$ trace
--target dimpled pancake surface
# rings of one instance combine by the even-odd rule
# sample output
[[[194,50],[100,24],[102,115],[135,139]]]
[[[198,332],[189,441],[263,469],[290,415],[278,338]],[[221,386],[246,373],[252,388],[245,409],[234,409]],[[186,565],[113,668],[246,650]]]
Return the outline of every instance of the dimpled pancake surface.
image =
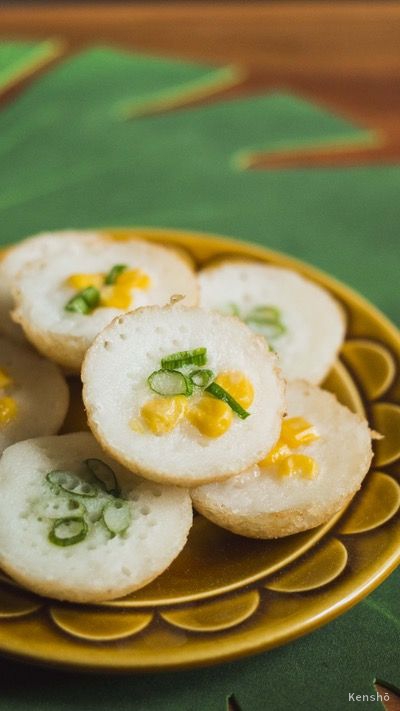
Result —
[[[291,534],[323,523],[343,506],[359,488],[370,465],[372,454],[370,433],[367,422],[340,404],[332,394],[301,381],[287,384],[287,416],[304,418],[315,427],[320,438],[309,444],[292,450],[297,454],[304,454],[315,459],[319,468],[319,473],[315,479],[310,480],[299,476],[283,477],[278,474],[276,465],[260,468],[256,466],[243,473],[224,482],[200,487],[191,492],[195,508],[219,525],[246,536],[269,538]]]
[[[292,271],[278,267],[252,262],[235,260],[221,263],[203,270],[199,273],[200,289],[200,304],[205,308],[224,311],[233,303],[237,306],[241,315],[245,316],[254,308],[260,306],[273,306],[280,310],[285,332],[269,342],[278,354],[284,376],[290,380],[300,378],[315,383],[321,382],[328,372],[344,339],[345,323],[342,311],[327,291]]]
[[[68,231],[44,233],[28,238],[10,249],[0,263],[0,331],[15,340],[26,341],[22,328],[12,320],[10,313],[14,305],[12,294],[13,283],[20,270],[30,262],[42,258],[46,255],[54,254],[61,250],[73,250],[84,241],[88,244],[101,238],[100,233]]]
[[[276,357],[268,351],[264,340],[255,335],[237,319],[195,308],[190,309],[176,305],[171,307],[142,309],[117,319],[99,335],[88,352],[83,366],[84,400],[92,430],[103,446],[128,467],[136,468],[144,477],[186,485],[221,479],[239,472],[262,457],[270,448],[278,437],[283,409],[283,382],[276,367]],[[184,418],[169,434],[157,436],[150,431],[140,432],[133,431],[129,424],[132,418],[139,418],[141,407],[155,395],[148,386],[147,379],[152,372],[159,369],[161,358],[176,352],[194,349],[205,346],[208,358],[206,366],[216,374],[233,370],[242,372],[252,383],[255,394],[254,401],[248,409],[251,414],[244,420],[234,415],[230,429],[218,438],[205,437]]]
[[[79,370],[86,350],[98,332],[124,310],[112,307],[99,307],[89,314],[73,313],[64,309],[67,302],[79,292],[67,285],[67,278],[75,274],[107,274],[115,265],[122,264],[131,269],[142,270],[150,279],[149,289],[134,288],[131,292],[132,300],[128,310],[151,304],[165,305],[174,294],[182,295],[185,304],[190,305],[197,303],[198,297],[197,279],[190,265],[182,256],[170,249],[139,240],[132,240],[120,242],[100,238],[89,243],[76,240],[73,249],[59,251],[27,265],[17,276],[13,293],[16,303],[16,307],[13,316],[22,326],[28,338],[39,351],[68,368]]]
[[[13,384],[9,387],[0,390],[0,398],[7,396],[11,397],[17,403],[17,416],[7,424],[0,425],[0,453],[7,447],[16,442],[32,437],[53,434],[61,427],[67,411],[69,399],[68,388],[64,377],[56,366],[35,353],[30,349],[0,337],[0,369],[4,370],[13,380]]]
[[[192,521],[192,510],[189,494],[183,489],[152,484],[127,472],[104,454],[90,433],[77,433],[29,440],[8,448],[0,462],[0,562],[3,569],[18,581],[40,594],[72,601],[96,601],[118,597],[144,585],[166,569],[184,546]],[[45,479],[46,473],[57,468],[78,471],[82,461],[88,457],[100,458],[113,468],[125,499],[129,502],[131,522],[125,534],[111,538],[101,521],[90,528],[87,537],[81,542],[65,547],[55,545],[47,539],[51,521],[38,514],[38,507],[49,498],[49,485]]]

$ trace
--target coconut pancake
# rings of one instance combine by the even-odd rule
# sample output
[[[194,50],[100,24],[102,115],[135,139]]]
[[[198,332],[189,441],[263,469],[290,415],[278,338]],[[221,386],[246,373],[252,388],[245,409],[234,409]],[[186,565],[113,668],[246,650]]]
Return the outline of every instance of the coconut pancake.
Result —
[[[89,432],[34,439],[16,444],[5,451],[0,464],[0,564],[5,571],[18,582],[39,594],[73,602],[95,602],[119,597],[145,585],[166,569],[184,546],[192,521],[192,508],[188,492],[182,489],[151,484],[127,472],[104,453]]]
[[[26,239],[9,249],[0,262],[0,331],[14,340],[25,342],[25,338],[22,328],[13,321],[10,314],[14,306],[14,301],[12,295],[13,284],[17,275],[22,268],[32,261],[42,258],[46,255],[53,254],[61,250],[72,249],[83,241],[89,243],[102,237],[99,233],[91,232],[61,231],[57,232],[42,233]]]
[[[266,460],[234,477],[223,482],[196,488],[191,492],[194,505],[198,511],[218,525],[241,535],[257,538],[273,538],[288,535],[311,528],[325,522],[345,505],[359,488],[369,468],[372,456],[371,435],[366,420],[355,414],[338,402],[334,395],[301,380],[287,384],[287,414],[284,420],[280,439]]]
[[[0,337],[0,453],[7,447],[18,441],[33,437],[57,433],[62,424],[67,411],[69,400],[69,391],[64,377],[56,366],[35,353],[26,347]]]
[[[151,479],[186,486],[226,478],[241,471],[264,456],[278,437],[284,405],[284,384],[276,365],[276,357],[268,351],[264,340],[237,319],[196,308],[187,308],[177,304],[172,306],[143,308],[118,318],[98,335],[86,356],[82,369],[83,395],[91,429],[106,450],[127,467]],[[226,402],[226,392],[236,404]]]
[[[326,290],[291,270],[255,262],[240,260],[227,260],[202,270],[199,275],[200,287],[200,303],[203,307],[237,316],[247,323],[254,331],[264,336],[270,346],[278,355],[284,376],[290,380],[301,378],[317,384],[323,380],[332,366],[345,335],[345,321],[341,308]]]
[[[116,316],[144,305],[168,303],[173,296],[179,294],[186,305],[197,304],[198,294],[197,279],[190,264],[179,253],[167,248],[140,240],[118,241],[100,238],[89,243],[75,239],[73,250],[69,247],[26,265],[17,275],[13,292],[16,305],[13,317],[23,328],[27,337],[41,353],[69,369],[79,371],[84,354],[96,335]]]

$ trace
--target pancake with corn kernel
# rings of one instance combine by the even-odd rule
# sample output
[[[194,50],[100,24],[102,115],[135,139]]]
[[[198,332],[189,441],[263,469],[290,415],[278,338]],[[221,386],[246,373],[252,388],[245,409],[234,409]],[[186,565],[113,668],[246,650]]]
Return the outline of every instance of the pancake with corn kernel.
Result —
[[[198,511],[218,525],[245,536],[257,538],[275,538],[306,530],[323,523],[344,506],[359,488],[369,468],[372,456],[371,435],[366,421],[339,403],[333,395],[301,380],[287,384],[287,415],[283,421],[280,439],[267,457],[257,465],[239,475],[221,483],[199,487],[191,491],[194,505]]]
[[[84,241],[89,244],[94,240],[101,238],[99,233],[90,232],[62,231],[61,232],[43,233],[26,239],[17,245],[10,248],[0,263],[0,331],[14,340],[22,342],[26,341],[22,328],[13,321],[10,314],[14,306],[14,301],[12,295],[12,288],[16,277],[20,270],[30,262],[66,249],[74,250],[76,244],[80,244]]]
[[[283,374],[289,380],[300,378],[316,384],[322,381],[331,367],[344,338],[345,330],[345,320],[341,309],[327,291],[291,270],[249,261],[230,260],[200,271],[200,303],[203,307],[237,316],[247,323],[254,331],[264,336],[271,348],[278,354]]]
[[[32,437],[53,434],[58,431],[64,420],[68,406],[69,394],[65,379],[56,366],[38,355],[29,349],[0,337],[0,453],[7,447],[16,442]]]
[[[39,594],[75,602],[94,602],[120,597],[145,585],[165,570],[184,547],[192,521],[192,509],[189,493],[182,489],[151,484],[125,470],[106,456],[89,432],[27,440],[13,446],[4,452],[0,465],[0,562],[2,569],[21,584]]]
[[[69,369],[79,371],[84,354],[96,335],[117,315],[144,305],[168,303],[173,295],[180,294],[185,304],[190,305],[197,303],[197,279],[190,265],[182,256],[170,249],[139,240],[119,242],[102,238],[89,243],[76,240],[73,250],[61,251],[31,263],[21,270],[16,278],[13,294],[17,306],[12,317],[22,325],[27,337],[40,352]]]
[[[187,486],[221,479],[237,473],[263,457],[278,437],[283,409],[283,382],[276,367],[276,357],[266,349],[265,342],[238,320],[200,309],[174,305],[162,308],[154,307],[141,309],[116,319],[96,339],[87,354],[82,369],[83,395],[91,429],[106,450],[127,467],[150,479]]]

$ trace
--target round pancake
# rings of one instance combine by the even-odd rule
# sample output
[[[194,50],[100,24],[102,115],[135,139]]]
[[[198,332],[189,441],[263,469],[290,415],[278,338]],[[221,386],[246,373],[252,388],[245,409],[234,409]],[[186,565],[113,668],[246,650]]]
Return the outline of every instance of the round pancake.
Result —
[[[167,568],[184,546],[192,521],[192,508],[188,492],[182,489],[151,484],[126,471],[106,456],[90,433],[77,433],[29,440],[12,446],[4,452],[0,465],[0,566],[15,580],[39,594],[73,602],[94,602],[116,598],[144,586]],[[119,496],[118,506],[122,497],[129,512],[128,527],[113,536],[106,526],[101,513],[104,499],[75,495],[72,499],[87,523],[86,538],[69,545],[56,544],[48,538],[60,512],[62,519],[68,511],[70,498],[64,491],[53,487],[46,478],[46,474],[55,470],[71,471],[85,477],[83,461],[89,458],[100,459],[113,469],[122,492]]]
[[[82,370],[83,396],[91,429],[106,450],[127,467],[150,479],[186,486],[221,479],[237,473],[258,460],[268,451],[278,437],[284,404],[283,392],[284,385],[276,365],[276,357],[268,351],[264,339],[260,338],[237,319],[196,308],[185,308],[179,304],[162,308],[153,307],[141,309],[114,320],[96,339],[87,353]],[[141,408],[155,396],[146,380],[151,373],[159,369],[162,358],[180,351],[188,351],[198,348],[207,348],[207,369],[211,369],[215,375],[236,370],[249,380],[254,390],[254,400],[248,408],[250,416],[243,420],[234,413],[229,429],[219,437],[202,434],[184,415],[172,431],[160,436],[141,426]],[[195,390],[193,395],[187,398],[182,397],[183,407],[191,408],[203,398],[213,409],[216,399]],[[214,423],[214,414],[208,421]]]
[[[366,421],[340,404],[333,395],[305,382],[299,381],[287,384],[287,417],[304,417],[315,428],[320,438],[292,451],[297,454],[303,454],[314,459],[320,471],[314,479],[306,479],[301,476],[283,476],[279,474],[277,465],[256,466],[224,482],[197,488],[191,492],[194,505],[197,510],[219,526],[245,536],[257,538],[272,538],[289,535],[322,524],[343,507],[360,487],[361,483],[369,468],[372,456],[371,435]]]
[[[316,384],[320,383],[329,372],[344,338],[345,322],[342,310],[327,291],[291,270],[255,262],[238,260],[228,260],[203,270],[199,273],[200,291],[200,305],[208,309],[234,313],[247,322],[250,327],[267,338],[268,343],[278,354],[283,374],[288,380],[303,379]],[[268,306],[278,310],[278,322],[272,317]],[[273,321],[268,324],[268,314]],[[264,322],[262,307],[267,307],[264,311]]]
[[[116,316],[144,305],[155,304],[165,305],[175,295],[181,295],[185,304],[190,305],[197,303],[198,297],[197,279],[189,263],[179,254],[168,248],[139,240],[115,241],[100,238],[90,242],[75,240],[74,249],[62,250],[30,263],[20,271],[16,278],[13,294],[17,306],[12,316],[23,328],[27,337],[40,352],[70,370],[79,371],[85,352],[97,334]],[[148,282],[145,287],[130,288],[129,293],[129,305],[125,308],[101,305],[88,314],[77,313],[66,310],[67,303],[78,294],[79,290],[70,286],[67,281],[72,275],[94,275],[103,279],[101,290],[114,288],[104,284],[104,277],[115,265],[126,265],[129,270],[134,270],[143,275]]]
[[[0,387],[0,453],[7,447],[19,441],[32,437],[54,434],[58,431],[62,424],[67,411],[69,400],[69,391],[64,377],[56,366],[35,353],[30,349],[0,337],[0,373],[6,374],[11,380],[10,384]],[[16,403],[16,413],[7,424],[1,417],[2,403],[9,398]]]
[[[91,232],[62,231],[50,233],[43,233],[26,239],[9,249],[0,262],[0,331],[14,340],[21,342],[26,342],[22,328],[12,320],[10,313],[15,305],[12,295],[13,284],[19,271],[30,262],[65,249],[73,249],[75,244],[83,241],[89,243],[102,237],[99,233]]]

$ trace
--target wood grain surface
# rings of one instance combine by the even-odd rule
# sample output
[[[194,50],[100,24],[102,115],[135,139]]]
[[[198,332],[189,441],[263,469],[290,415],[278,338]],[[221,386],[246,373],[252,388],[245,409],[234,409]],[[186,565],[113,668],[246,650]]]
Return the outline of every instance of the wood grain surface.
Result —
[[[224,91],[206,101],[258,93],[273,88],[288,89],[316,101],[365,127],[378,130],[378,143],[369,148],[310,151],[293,154],[277,154],[273,159],[261,156],[255,161],[254,168],[282,165],[293,166],[383,164],[398,163],[400,158],[400,4],[396,2],[315,3],[309,2],[247,3],[198,3],[74,5],[20,5],[0,8],[0,38],[42,38],[53,37],[65,40],[68,53],[95,42],[111,44],[176,57],[209,62],[219,65],[238,64],[245,70],[246,76],[239,86]],[[6,98],[12,97],[17,87]]]

